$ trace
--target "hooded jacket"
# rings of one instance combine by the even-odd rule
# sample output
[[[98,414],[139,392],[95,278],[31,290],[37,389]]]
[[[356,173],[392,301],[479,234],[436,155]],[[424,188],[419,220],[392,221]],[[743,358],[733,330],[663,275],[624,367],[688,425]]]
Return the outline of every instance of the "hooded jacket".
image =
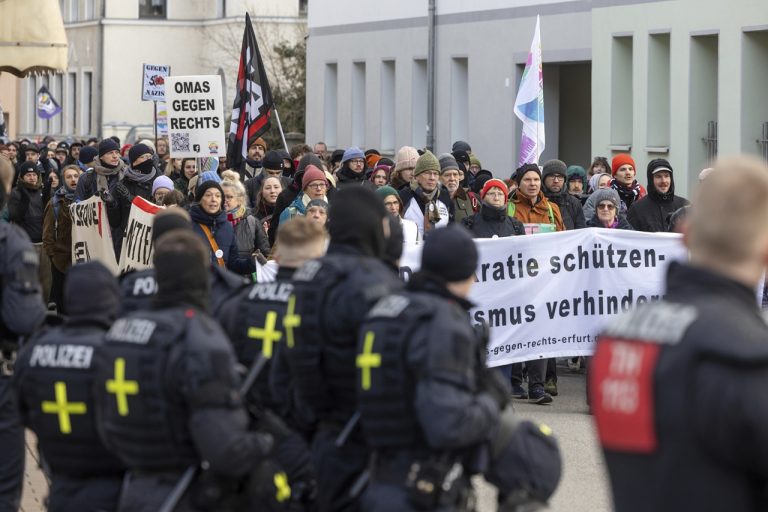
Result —
[[[565,228],[559,207],[556,204],[549,202],[541,190],[534,202],[530,199],[517,191],[515,191],[511,201],[515,206],[514,217],[524,224],[550,224],[554,223],[556,227],[556,231],[564,231]]]
[[[517,219],[508,215],[505,207],[497,208],[483,202],[480,209],[480,212],[463,220],[463,224],[472,234],[473,238],[484,238],[503,237],[525,235],[525,230],[523,224]]]
[[[61,186],[54,194],[53,198],[49,201],[45,208],[43,222],[43,235],[42,239],[45,252],[59,272],[65,273],[71,265],[72,244],[71,233],[71,216],[69,207],[74,201],[74,197],[69,197],[65,186]]]
[[[210,247],[209,239],[200,225],[204,225],[208,227],[215,241],[222,253],[222,257],[227,269],[239,274],[249,274],[255,271],[255,263],[250,256],[246,258],[239,256],[235,233],[231,223],[227,219],[227,213],[223,211],[215,215],[209,214],[202,210],[199,204],[194,204],[189,211],[193,225],[193,229],[202,239],[206,247]],[[218,260],[211,247],[211,265],[218,265]]]
[[[563,187],[561,191],[556,193],[549,190],[544,184],[542,179],[542,190],[549,201],[555,204],[559,207],[564,225],[566,230],[580,229],[586,227],[586,221],[581,201],[576,197],[567,192],[567,182]]]
[[[634,202],[628,211],[627,219],[636,230],[647,232],[666,232],[668,228],[667,218],[680,208],[690,204],[687,199],[674,195],[674,172],[671,173],[671,183],[669,191],[665,194],[660,193],[654,186],[652,170],[655,168],[650,166],[647,172],[647,196]]]

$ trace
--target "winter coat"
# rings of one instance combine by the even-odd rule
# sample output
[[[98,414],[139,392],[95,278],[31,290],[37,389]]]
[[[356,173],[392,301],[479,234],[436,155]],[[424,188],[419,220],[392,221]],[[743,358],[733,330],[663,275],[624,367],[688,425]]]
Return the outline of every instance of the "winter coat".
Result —
[[[464,225],[472,234],[473,238],[484,238],[503,237],[525,235],[525,230],[523,224],[518,219],[508,216],[505,207],[498,208],[483,202],[480,209],[480,212],[463,220]]]
[[[258,250],[267,258],[270,254],[270,245],[266,234],[260,222],[256,217],[251,210],[246,210],[246,213],[235,223],[234,228],[238,253],[241,258],[250,258],[253,253]]]
[[[587,197],[583,207],[583,211],[585,219],[589,220],[595,215],[596,211],[595,199],[595,194],[593,193]],[[627,208],[626,204],[622,201],[620,201],[619,208],[619,215],[623,216],[627,216]]]
[[[465,219],[473,216],[480,211],[480,199],[473,193],[459,187],[455,195],[452,200],[454,209],[454,220],[457,224],[463,222]]]
[[[246,190],[248,201],[248,208],[255,208],[258,195],[264,181],[268,177],[265,170],[263,170],[255,177],[247,179],[244,185]],[[280,175],[279,179],[281,183],[283,190],[287,188],[291,183],[291,179]]]
[[[586,221],[581,201],[577,198],[569,194],[565,188],[558,193],[550,192],[545,185],[541,185],[545,195],[550,202],[555,204],[559,207],[564,225],[566,230],[581,229],[586,227]]]
[[[680,208],[690,204],[688,200],[674,194],[674,174],[671,175],[671,183],[670,188],[666,194],[662,194],[655,188],[652,171],[648,170],[647,175],[648,185],[646,197],[637,201],[630,207],[627,218],[637,231],[652,232],[668,232],[668,217]]]
[[[54,197],[47,203],[44,213],[42,242],[44,250],[58,271],[64,274],[72,263],[71,259],[72,249],[70,205],[74,202],[65,197],[65,190],[62,186],[54,193]]]
[[[8,208],[9,220],[23,229],[29,237],[32,243],[42,243],[43,221],[44,207],[41,187],[37,186],[32,188],[20,182],[12,191],[8,203]]]
[[[618,192],[621,201],[625,204],[627,209],[631,207],[633,203],[645,197],[647,193],[645,188],[636,180],[628,187],[620,183],[614,178],[611,182],[611,187]]]
[[[136,197],[141,197],[146,200],[152,202],[152,185],[155,179],[162,174],[156,172],[155,176],[151,179],[143,183],[136,182],[130,179],[129,175],[125,175],[120,182],[127,192],[127,194],[122,194],[117,191],[118,183],[112,191],[114,202],[112,206],[107,205],[107,215],[112,231],[113,240],[115,248],[115,252],[119,261],[122,243],[127,227],[133,200]]]
[[[294,181],[279,194],[276,200],[268,231],[269,244],[274,245],[276,238],[277,231],[282,213],[287,207],[291,205],[298,195],[303,193],[301,190],[301,178],[304,172],[294,176]]]
[[[359,186],[361,185],[372,190],[376,190],[376,185],[366,179],[365,172],[356,173],[352,171],[346,166],[342,166],[337,173],[337,189],[339,190],[351,186]]]
[[[635,230],[629,221],[623,215],[619,214],[618,217],[618,224],[612,229]],[[589,227],[605,228],[604,224],[599,219],[596,212],[591,219],[587,221],[586,226]]]
[[[416,223],[421,237],[424,240],[424,219],[426,206],[426,202],[414,192],[410,185],[402,188],[398,191],[401,200],[403,204],[403,218],[409,219]],[[441,218],[436,227],[442,227],[454,221],[455,217],[454,211],[454,202],[451,200],[450,195],[446,189],[438,187],[437,191],[436,200],[439,210],[444,206],[447,213],[447,218],[445,218],[445,211],[441,213]]]
[[[211,215],[203,211],[199,204],[195,204],[189,210],[194,230],[202,239],[206,247],[211,249],[211,265],[218,266],[218,260],[201,225],[207,226],[220,250],[227,269],[242,275],[249,274],[255,271],[255,262],[250,256],[246,258],[240,257],[234,229],[228,220],[226,212]]]
[[[556,231],[564,231],[565,227],[562,219],[562,215],[559,208],[556,204],[549,202],[541,190],[534,202],[518,191],[513,194],[511,201],[514,205],[514,217],[524,224],[555,224]]]

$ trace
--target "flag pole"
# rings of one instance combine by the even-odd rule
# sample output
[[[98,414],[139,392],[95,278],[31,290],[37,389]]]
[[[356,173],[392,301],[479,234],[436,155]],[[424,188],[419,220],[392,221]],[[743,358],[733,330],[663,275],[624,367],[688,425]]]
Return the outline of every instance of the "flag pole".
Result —
[[[283,144],[286,152],[290,154],[290,153],[283,130],[277,109],[275,106],[274,110],[279,129]]]

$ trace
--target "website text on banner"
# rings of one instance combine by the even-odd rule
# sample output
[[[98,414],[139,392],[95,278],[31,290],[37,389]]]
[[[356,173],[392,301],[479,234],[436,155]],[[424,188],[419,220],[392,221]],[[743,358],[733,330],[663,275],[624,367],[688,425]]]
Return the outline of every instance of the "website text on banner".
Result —
[[[619,314],[636,305],[660,299],[663,293],[666,269],[670,261],[687,259],[687,252],[678,234],[652,234],[640,232],[592,228],[583,230],[496,239],[475,240],[480,256],[475,285],[470,298],[476,306],[470,313],[473,322],[486,321],[490,326],[491,337],[488,349],[487,366],[497,366],[539,358],[591,355],[594,349],[596,337],[606,323]],[[407,276],[418,269],[421,247],[406,246],[401,263],[401,275]]]

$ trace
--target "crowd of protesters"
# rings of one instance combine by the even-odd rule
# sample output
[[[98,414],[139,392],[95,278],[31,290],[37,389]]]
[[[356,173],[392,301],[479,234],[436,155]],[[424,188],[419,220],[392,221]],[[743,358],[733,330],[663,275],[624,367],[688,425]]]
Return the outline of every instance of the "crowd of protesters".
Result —
[[[586,168],[557,160],[524,165],[508,175],[483,168],[482,161],[467,142],[456,141],[449,152],[437,155],[405,145],[390,159],[374,149],[346,148],[329,151],[325,143],[295,145],[290,152],[271,149],[261,137],[253,141],[240,168],[229,169],[223,156],[212,165],[192,158],[171,158],[166,139],[122,145],[117,137],[68,143],[47,137],[38,143],[25,139],[0,146],[0,154],[7,156],[15,166],[16,180],[3,218],[25,229],[40,256],[40,276],[45,302],[55,303],[60,311],[67,311],[63,296],[64,277],[72,263],[70,204],[98,195],[104,201],[118,259],[134,196],[165,206],[177,205],[189,211],[195,231],[210,249],[211,263],[253,279],[258,268],[272,256],[278,225],[302,215],[325,226],[336,191],[357,186],[374,189],[388,211],[399,221],[405,243],[421,243],[432,230],[453,223],[464,225],[477,238],[496,238],[594,227],[652,232],[675,231],[675,222],[684,215],[688,201],[675,195],[674,171],[669,161],[659,158],[648,163],[646,188],[637,181],[637,167],[630,154],[618,154],[610,160],[599,156]],[[557,372],[554,359],[526,363],[528,390],[523,389],[523,364],[516,364],[504,369],[513,382],[513,396],[536,403],[549,403],[557,392]]]

